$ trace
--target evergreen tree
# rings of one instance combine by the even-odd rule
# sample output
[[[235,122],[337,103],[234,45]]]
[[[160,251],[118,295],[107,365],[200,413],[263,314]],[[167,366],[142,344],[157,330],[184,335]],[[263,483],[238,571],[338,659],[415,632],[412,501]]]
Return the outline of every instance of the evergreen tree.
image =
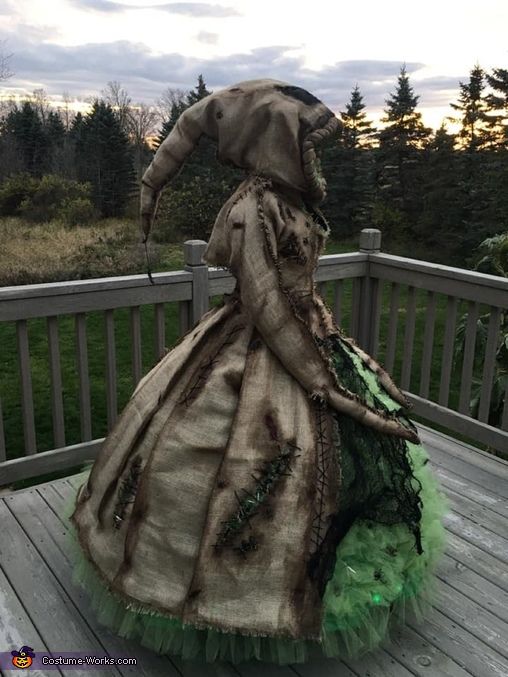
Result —
[[[416,109],[420,97],[415,95],[404,65],[399,74],[395,92],[386,101],[385,117],[381,120],[386,126],[378,133],[379,145],[377,169],[377,179],[379,195],[375,208],[376,222],[389,236],[405,238],[412,237],[422,208],[421,184],[423,167],[422,151],[428,142],[431,130],[424,126],[420,114]]]
[[[427,251],[435,252],[439,259],[445,254],[448,258],[456,256],[463,235],[464,205],[463,187],[460,175],[460,154],[455,149],[455,136],[447,132],[443,123],[433,136],[425,152],[425,164],[423,174],[423,190],[422,211],[418,220],[416,232],[420,240],[426,245]],[[460,264],[460,256],[453,262]]]
[[[406,154],[411,150],[424,148],[429,137],[431,130],[425,127],[421,118],[421,114],[416,109],[420,96],[415,95],[404,65],[399,74],[395,92],[386,101],[385,117],[380,120],[387,125],[378,134],[381,148],[393,150]]]
[[[375,169],[374,156],[371,149],[374,130],[371,122],[367,120],[363,98],[357,85],[352,91],[350,100],[346,105],[346,110],[341,112],[342,131],[331,143],[327,143],[323,150],[323,169],[328,185],[328,197],[325,208],[336,237],[350,236],[362,228],[371,225],[371,214],[375,184]]]
[[[63,171],[64,159],[64,154],[66,143],[66,134],[63,122],[58,113],[50,111],[47,116],[44,126],[44,132],[46,136],[48,153],[46,165],[46,171],[53,173],[57,173]]]
[[[489,101],[485,93],[486,85],[485,71],[477,64],[470,72],[470,77],[467,83],[460,82],[460,92],[458,103],[451,105],[460,115],[452,120],[462,123],[459,135],[461,148],[460,159],[460,174],[462,182],[464,217],[462,224],[461,243],[460,248],[465,257],[470,256],[473,249],[484,239],[496,233],[503,218],[502,212],[499,208],[499,203],[503,201],[503,195],[499,193],[500,155],[495,153],[496,139],[493,130],[493,121],[489,114]]]
[[[84,117],[81,112],[78,112],[74,118],[71,125],[69,132],[70,139],[74,142],[78,142],[82,137],[84,122]]]
[[[508,150],[508,69],[494,68],[491,74],[484,74],[488,84],[494,91],[485,97],[487,102],[490,128],[493,142],[496,147]]]
[[[4,125],[4,134],[12,139],[18,155],[19,161],[18,170],[36,176],[42,176],[46,168],[47,158],[47,141],[42,122],[35,107],[29,102],[25,101],[20,108],[16,106],[7,116]]]
[[[375,131],[370,121],[368,121],[365,111],[366,106],[363,102],[363,97],[360,92],[358,85],[356,85],[351,94],[351,99],[346,105],[346,110],[340,113],[343,125],[343,144],[345,148],[350,149],[369,147],[372,145],[372,141]]]
[[[187,107],[183,101],[181,102],[175,102],[172,104],[169,118],[163,122],[161,129],[156,139],[154,146],[155,150],[157,150],[164,140],[169,134],[175,125],[178,118],[181,114]]]
[[[485,87],[485,74],[481,66],[477,65],[470,72],[470,80],[466,83],[459,82],[460,92],[458,103],[450,103],[451,107],[460,114],[458,118],[451,118],[452,121],[461,123],[461,129],[458,135],[463,145],[470,153],[487,148],[491,145],[492,137],[490,130],[490,122],[488,114],[489,105],[484,93]]]
[[[111,106],[103,101],[95,100],[91,111],[81,120],[76,117],[71,130],[75,145],[76,161],[78,179],[83,182],[89,182],[92,186],[92,198],[95,205],[104,217],[117,216],[122,215],[133,189],[134,175],[132,153],[127,136],[123,131],[119,120]]]
[[[508,232],[508,69],[494,68],[491,74],[486,74],[486,79],[493,92],[486,97],[489,110],[490,126],[492,138],[492,151],[489,158],[489,177],[492,195],[492,218],[498,229],[496,232]]]
[[[198,82],[196,86],[187,96],[187,107],[189,107],[198,101],[213,93],[207,89],[207,88],[202,75],[200,74],[198,77]]]

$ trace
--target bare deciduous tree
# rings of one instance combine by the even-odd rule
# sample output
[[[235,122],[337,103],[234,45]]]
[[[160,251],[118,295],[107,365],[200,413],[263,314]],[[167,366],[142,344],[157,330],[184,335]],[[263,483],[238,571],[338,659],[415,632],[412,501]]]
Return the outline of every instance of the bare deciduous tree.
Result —
[[[156,132],[159,120],[159,113],[157,109],[142,102],[130,107],[128,114],[128,128],[129,136],[136,150],[136,160],[138,176],[139,179],[143,171],[143,152],[146,147],[147,139]]]
[[[189,92],[178,88],[167,87],[157,101],[156,104],[162,124],[169,119],[170,119],[172,111],[174,105],[177,105],[185,101],[186,97]]]
[[[39,114],[43,122],[45,122],[50,109],[49,99],[46,92],[43,88],[38,88],[40,89],[35,89],[29,99],[32,104]]]
[[[69,131],[71,121],[73,117],[72,113],[70,109],[70,105],[72,98],[69,92],[66,89],[62,94],[63,107],[59,111],[61,115],[66,131]]]
[[[11,77],[13,73],[9,68],[9,62],[13,55],[5,52],[5,48],[6,40],[2,40],[0,43],[0,81],[4,81]]]
[[[106,87],[101,91],[101,95],[104,101],[110,104],[118,116],[122,128],[128,135],[129,131],[129,114],[131,103],[131,99],[126,89],[122,87],[121,83],[117,81],[109,81]]]

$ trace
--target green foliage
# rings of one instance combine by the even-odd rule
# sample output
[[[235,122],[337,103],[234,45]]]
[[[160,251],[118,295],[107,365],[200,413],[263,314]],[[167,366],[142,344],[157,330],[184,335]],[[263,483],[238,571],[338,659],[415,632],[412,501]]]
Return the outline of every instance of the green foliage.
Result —
[[[489,108],[488,112],[489,116],[488,122],[492,137],[493,144],[497,147],[508,151],[508,126],[506,122],[508,118],[508,69],[494,68],[491,74],[485,73],[486,81],[493,91],[485,97]]]
[[[508,311],[504,310],[501,314],[500,326],[497,340],[495,368],[488,419],[489,425],[500,426],[505,399],[506,388],[508,381]],[[487,239],[481,243],[478,249],[480,257],[474,268],[480,272],[508,277],[508,232]],[[473,372],[481,373],[485,357],[490,316],[490,312],[479,317],[477,321]],[[461,317],[456,333],[454,352],[454,370],[460,370],[464,357],[467,320],[467,313]],[[470,404],[471,417],[478,418],[482,385],[482,379],[473,376]]]
[[[397,150],[402,153],[411,149],[418,149],[424,147],[431,131],[423,125],[420,113],[416,109],[419,99],[414,93],[404,66],[400,71],[395,92],[386,100],[387,107],[382,122],[386,123],[386,127],[380,131],[378,135],[381,148]]]
[[[58,218],[66,224],[70,226],[88,225],[94,222],[97,218],[97,212],[89,198],[80,197],[74,198],[64,198],[58,211]]]
[[[357,85],[353,90],[345,111],[341,112],[342,129],[324,142],[321,151],[323,172],[326,178],[328,197],[324,208],[330,220],[332,231],[335,237],[347,237],[372,224],[372,211],[375,189],[375,156],[371,148],[374,131],[372,124],[367,119],[363,98]]]
[[[48,146],[43,124],[36,109],[30,102],[25,101],[20,108],[16,106],[6,117],[3,127],[3,134],[7,137],[11,137],[18,153],[21,170],[35,176],[41,176],[46,167],[48,155]]]
[[[489,131],[490,123],[488,112],[489,104],[484,93],[485,87],[485,72],[478,64],[470,72],[470,80],[466,83],[459,82],[460,90],[459,100],[457,104],[452,103],[451,107],[459,113],[459,117],[451,120],[462,123],[459,136],[465,148],[471,153],[490,146],[492,139]]]
[[[0,184],[0,216],[14,216],[18,214],[20,206],[25,200],[30,199],[37,189],[39,181],[27,173],[18,173],[10,176]]]
[[[81,209],[82,214],[88,214],[90,219],[94,217],[93,207],[90,201],[90,186],[86,185],[54,175],[45,175],[38,182],[31,194],[25,197],[18,208],[18,214],[27,220],[33,222],[42,222],[60,218],[65,221],[65,216],[71,216],[74,220],[77,215],[76,209]],[[74,222],[68,225],[75,225]]]
[[[422,152],[427,146],[431,130],[424,126],[420,114],[416,109],[419,99],[414,93],[404,66],[400,72],[395,90],[386,101],[385,117],[381,120],[387,125],[378,133],[379,147],[377,154],[377,180],[382,201],[389,212],[400,212],[404,226],[404,233],[398,233],[408,240],[415,236],[415,225],[422,210]]]
[[[128,139],[110,105],[96,99],[90,113],[73,126],[72,133],[74,138],[75,158],[79,181],[88,182],[92,185],[92,201],[103,217],[119,216],[123,214],[126,203],[133,189],[134,181],[133,159]]]
[[[367,118],[365,111],[366,106],[363,102],[363,98],[357,84],[351,94],[351,98],[346,106],[346,110],[341,112],[341,118],[343,125],[343,143],[346,148],[351,149],[355,149],[361,147],[370,147],[375,131],[373,125]]]
[[[216,215],[238,184],[238,180],[233,181],[214,175],[213,167],[204,175],[187,177],[177,189],[169,185],[162,195],[157,215],[157,219],[153,234],[154,240],[158,242],[167,242],[190,238],[208,240]]]

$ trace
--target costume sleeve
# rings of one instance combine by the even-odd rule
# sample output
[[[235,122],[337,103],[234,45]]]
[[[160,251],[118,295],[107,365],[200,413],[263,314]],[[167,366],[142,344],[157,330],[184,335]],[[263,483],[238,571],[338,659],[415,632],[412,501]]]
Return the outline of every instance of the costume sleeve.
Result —
[[[277,209],[271,203],[277,199],[259,186],[232,206],[227,218],[226,229],[230,244],[229,268],[237,279],[241,301],[266,344],[289,372],[312,398],[327,402],[336,409],[351,416],[367,425],[414,441],[415,433],[396,421],[369,407],[354,394],[340,386],[326,355],[321,353],[306,322],[295,313],[289,296],[280,282],[278,267],[277,242],[284,226]]]

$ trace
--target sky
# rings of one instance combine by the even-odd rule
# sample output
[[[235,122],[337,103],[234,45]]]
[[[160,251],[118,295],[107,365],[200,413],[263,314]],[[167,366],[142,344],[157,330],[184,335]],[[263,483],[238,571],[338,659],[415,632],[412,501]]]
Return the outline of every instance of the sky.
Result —
[[[23,95],[42,87],[56,104],[65,90],[77,100],[100,94],[109,80],[120,82],[135,102],[154,103],[167,87],[190,90],[201,72],[210,91],[245,80],[269,76],[308,89],[338,114],[344,108],[356,83],[363,95],[369,117],[377,121],[383,113],[386,98],[393,92],[401,66],[405,63],[425,123],[435,128],[453,112],[449,104],[459,97],[459,81],[466,82],[476,62],[488,71],[495,67],[508,67],[508,0],[428,0],[417,5],[406,0],[361,0],[345,3],[338,0],[314,0],[303,2],[280,0],[229,0],[209,2],[167,2],[159,0],[0,0],[0,48],[11,54],[10,69],[15,75],[0,85],[0,96]]]

